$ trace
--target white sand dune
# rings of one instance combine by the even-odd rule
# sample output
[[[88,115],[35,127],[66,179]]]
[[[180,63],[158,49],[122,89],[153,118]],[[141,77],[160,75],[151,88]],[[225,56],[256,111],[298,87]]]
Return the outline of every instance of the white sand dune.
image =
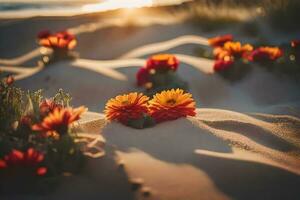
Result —
[[[40,55],[41,48],[36,48],[38,49],[35,49],[18,57],[11,59],[0,59],[0,64],[3,65],[20,65],[27,61],[32,59]]]
[[[34,66],[29,68],[27,67],[20,67],[22,66],[14,67],[0,66],[0,70],[8,72],[15,74],[13,75],[15,80],[19,80],[27,78],[39,72],[44,69],[44,66],[42,65],[37,65],[39,66]]]
[[[171,49],[178,46],[191,43],[196,44],[207,46],[207,38],[197,36],[193,35],[186,35],[188,36],[183,36],[167,41],[159,43],[144,46],[131,51],[123,56],[118,60],[99,60],[77,59],[72,65],[76,67],[80,67],[86,69],[91,70],[110,77],[119,80],[126,80],[126,77],[120,73],[111,68],[134,67],[139,66],[143,66],[146,60],[138,59],[133,59],[145,55],[149,55],[157,53]],[[181,62],[188,64],[196,68],[205,73],[213,73],[213,61],[208,59],[195,57],[187,55],[179,54],[175,54]],[[0,64],[7,65],[19,65],[38,56],[40,56],[42,51],[49,54],[52,53],[46,48],[38,48],[17,58],[9,59],[0,59]],[[43,69],[41,67],[23,68],[19,66],[13,67],[0,67],[1,70],[13,73],[20,73],[14,77],[17,80],[28,77],[38,72]]]
[[[114,69],[130,67],[139,67],[144,66],[146,60],[140,59],[135,59],[103,60],[105,61],[98,60],[78,59],[72,63],[72,66],[97,72],[101,74],[117,80],[122,80],[126,81],[127,80],[126,76],[115,70]],[[175,56],[179,59],[181,63],[185,63],[197,69],[201,72],[203,73],[212,74],[213,72],[213,61],[208,59],[203,58],[199,58],[191,56],[179,54],[175,54]]]
[[[207,38],[202,37],[193,35],[187,35],[179,37],[168,41],[146,45],[135,49],[129,52],[122,56],[122,58],[129,58],[140,57],[146,55],[150,55],[155,53],[160,52],[166,51],[172,48],[182,45],[191,43],[192,44],[196,44],[206,46],[208,46]]]
[[[260,199],[296,199],[298,192],[297,186],[300,182],[300,146],[299,139],[300,118],[280,115],[271,115],[249,114],[216,109],[197,109],[197,116],[173,121],[160,124],[155,127],[142,130],[129,128],[117,123],[105,123],[104,115],[87,113],[81,123],[86,131],[103,134],[107,141],[106,147],[116,152],[116,162],[122,162],[125,166],[125,171],[130,181],[141,180],[142,185],[136,194],[137,199],[146,199],[142,194],[150,189],[151,195],[147,199],[203,199],[252,199],[256,197]]]

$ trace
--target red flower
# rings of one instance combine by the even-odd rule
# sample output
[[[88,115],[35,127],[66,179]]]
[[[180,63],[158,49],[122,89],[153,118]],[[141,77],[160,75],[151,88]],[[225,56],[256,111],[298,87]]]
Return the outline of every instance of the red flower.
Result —
[[[234,61],[230,59],[228,60],[216,60],[214,64],[214,71],[222,71],[230,68],[234,63]]]
[[[19,121],[20,125],[22,125],[27,127],[31,127],[32,123],[32,116],[28,115],[24,115],[26,116],[22,116]]]
[[[143,86],[147,83],[149,82],[149,72],[146,68],[142,67],[143,68],[140,68],[136,75],[137,83],[138,86]]]
[[[54,102],[54,101],[50,99],[46,99],[42,101],[41,101],[39,106],[40,112],[40,113],[42,116],[46,116],[49,112],[53,112],[55,108],[62,108],[62,106],[61,105]]]
[[[250,54],[249,59],[251,61],[258,61],[256,62],[263,61],[273,61],[279,58],[283,55],[283,51],[280,48],[276,47],[261,47],[255,50]]]
[[[52,34],[48,31],[47,33],[46,31],[41,33],[38,36],[40,45],[43,46],[51,48],[67,49],[71,50],[72,49],[77,45],[77,41],[74,35],[66,31],[58,32],[54,34]]]
[[[51,32],[48,30],[42,30],[44,31],[40,31],[37,36],[38,38],[39,39],[46,38],[51,35]]]
[[[157,54],[159,55],[154,55],[147,60],[146,68],[150,71],[151,70],[167,71],[169,70],[176,71],[179,65],[179,61],[178,60],[174,55],[168,54]]]
[[[300,40],[292,40],[291,42],[291,46],[294,48],[299,48],[300,46]]]
[[[233,36],[229,34],[221,36],[219,36],[208,39],[208,42],[210,46],[217,47],[223,46],[226,42],[231,41],[233,40]]]
[[[33,170],[33,174],[41,176],[45,175],[47,173],[47,169],[48,168],[39,166],[42,161],[43,163],[44,157],[45,156],[41,153],[32,148],[30,148],[25,152],[24,152],[14,149],[8,155],[4,156],[4,158],[0,160],[0,169],[8,169],[12,167],[19,167],[28,169],[29,166],[31,170]]]
[[[9,75],[7,76],[5,81],[7,85],[10,85],[14,83],[14,79],[12,75]]]

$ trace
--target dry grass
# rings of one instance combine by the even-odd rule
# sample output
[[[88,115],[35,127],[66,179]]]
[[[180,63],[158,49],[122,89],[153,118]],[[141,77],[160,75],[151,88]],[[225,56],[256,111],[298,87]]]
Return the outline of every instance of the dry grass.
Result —
[[[298,26],[298,20],[300,16],[300,1],[298,0],[227,0],[195,0],[194,2],[188,3],[182,6],[176,7],[175,12],[182,11],[187,11],[192,21],[199,24],[208,31],[213,30],[237,23],[242,22],[248,22],[254,19],[263,20],[269,21],[273,27],[283,31],[290,31],[299,30],[300,26]]]

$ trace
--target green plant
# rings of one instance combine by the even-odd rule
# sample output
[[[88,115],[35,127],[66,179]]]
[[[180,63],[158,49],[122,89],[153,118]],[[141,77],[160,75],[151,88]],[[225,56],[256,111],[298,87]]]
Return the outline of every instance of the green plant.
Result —
[[[23,192],[36,191],[41,182],[47,184],[47,180],[60,177],[62,174],[67,173],[71,174],[79,172],[84,163],[85,158],[80,146],[75,142],[77,135],[70,126],[72,122],[78,120],[80,115],[85,109],[82,107],[75,109],[70,108],[71,96],[60,89],[51,99],[45,99],[42,94],[42,90],[34,91],[24,91],[21,89],[13,86],[12,77],[8,77],[0,82],[0,176],[1,180],[0,187],[0,192],[7,193],[22,191]],[[26,184],[21,180],[27,180]]]

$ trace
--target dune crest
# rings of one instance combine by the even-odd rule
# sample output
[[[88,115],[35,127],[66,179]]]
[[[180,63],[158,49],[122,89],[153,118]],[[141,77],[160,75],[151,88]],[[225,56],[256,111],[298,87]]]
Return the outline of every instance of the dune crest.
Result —
[[[248,115],[230,111],[213,109],[198,109],[198,113],[196,118],[190,118],[191,121],[200,127],[208,130],[215,135],[229,142],[234,146],[246,151],[258,154],[261,157],[266,158],[265,163],[266,164],[272,164],[300,175],[300,158],[299,160],[300,146],[299,137],[296,133],[298,132],[300,125],[300,120],[297,118],[288,116],[282,120],[282,115],[269,115],[269,118],[276,119],[276,122],[267,122],[263,120],[257,119]],[[273,162],[270,163],[266,160],[270,160]],[[257,161],[261,161],[260,157]],[[249,160],[253,159],[250,156]]]
[[[250,194],[265,195],[273,199],[279,199],[283,191],[290,191],[286,194],[290,197],[295,197],[297,189],[294,184],[300,181],[300,161],[299,136],[295,133],[299,130],[300,119],[292,116],[263,114],[247,114],[217,109],[197,109],[197,116],[168,122],[156,125],[155,127],[142,130],[133,129],[114,122],[106,123],[104,115],[95,113],[85,118],[80,123],[88,130],[93,130],[95,134],[100,132],[106,138],[108,147],[112,147],[116,153],[116,159],[123,162],[129,180],[137,178],[143,180],[143,187],[150,188],[152,199],[176,199],[189,196],[190,199],[196,199],[202,196],[208,199],[221,199],[240,198]],[[281,191],[275,191],[278,184],[285,188]],[[142,190],[136,194],[139,199],[143,199]],[[229,187],[234,182],[239,182],[233,187]],[[250,189],[246,189],[249,184],[254,186]],[[262,192],[261,187],[265,188]]]
[[[148,55],[161,51],[166,51],[173,48],[181,45],[190,44],[196,44],[206,46],[208,46],[208,43],[207,38],[194,35],[185,35],[170,40],[151,44],[146,45],[142,46],[130,51],[121,57],[122,58],[131,58],[138,57],[146,55]]]

